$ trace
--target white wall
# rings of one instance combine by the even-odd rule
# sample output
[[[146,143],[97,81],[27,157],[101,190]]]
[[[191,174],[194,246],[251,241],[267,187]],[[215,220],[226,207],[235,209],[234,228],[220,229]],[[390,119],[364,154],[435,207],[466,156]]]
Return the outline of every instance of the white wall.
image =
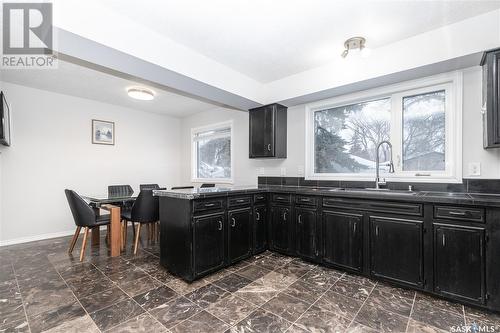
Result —
[[[235,168],[234,172],[236,185],[255,185],[259,174],[258,168],[264,168],[264,176],[280,176],[282,167],[286,169],[286,176],[304,176],[299,170],[304,168],[305,162],[305,104],[288,108],[288,150],[287,159],[281,160],[256,160],[248,158],[248,114],[226,109],[213,110],[182,119],[182,153],[183,159],[182,178],[186,184],[190,182],[190,128],[233,119],[234,123],[234,146],[237,147],[234,152]],[[463,70],[463,177],[468,177],[468,162],[481,162],[481,178],[500,178],[500,149],[486,150],[482,149],[481,96],[481,68],[479,66]]]
[[[64,193],[64,188],[75,189],[79,194],[102,195],[107,193],[107,186],[113,184],[131,184],[136,192],[140,183],[157,183],[170,186],[178,182],[180,175],[179,155],[180,120],[166,116],[134,110],[94,101],[15,85],[3,82],[3,87],[12,109],[13,143],[9,148],[0,148],[0,207],[0,244],[74,231],[74,225]],[[116,146],[91,145],[91,119],[115,121]]]

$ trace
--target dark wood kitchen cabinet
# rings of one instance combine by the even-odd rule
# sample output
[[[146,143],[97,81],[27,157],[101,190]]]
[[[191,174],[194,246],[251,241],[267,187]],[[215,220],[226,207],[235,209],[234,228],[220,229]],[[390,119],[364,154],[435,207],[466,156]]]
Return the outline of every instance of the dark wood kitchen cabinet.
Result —
[[[279,104],[272,104],[249,110],[249,158],[287,158],[287,107]]]
[[[194,273],[195,277],[201,276],[223,267],[225,262],[225,257],[224,253],[225,245],[225,217],[223,213],[197,217],[193,219],[193,237],[194,259]]]
[[[483,116],[483,142],[484,148],[496,148],[500,147],[500,49],[497,49],[484,53],[481,63],[483,70],[482,96],[483,96],[482,112]]]
[[[252,211],[250,207],[241,209],[228,211],[228,260],[230,265],[248,257],[252,254],[252,234],[253,228]]]
[[[423,287],[423,221],[389,217],[369,216],[370,228],[370,272],[372,276],[386,279],[416,287]]]
[[[352,213],[336,211],[324,211],[322,220],[323,248],[323,257],[322,259],[325,264],[339,267],[358,272],[362,271],[363,243],[363,215],[356,213]]]
[[[478,303],[484,303],[484,297],[485,263],[484,252],[485,230],[479,227],[470,227],[435,223],[433,227],[434,231],[434,291],[443,295],[457,299]]]
[[[292,250],[291,245],[292,221],[291,208],[290,206],[273,205],[271,208],[270,235],[270,249],[286,254],[291,254]]]
[[[315,209],[299,207],[295,209],[296,233],[296,249],[297,255],[305,259],[313,260],[317,257],[318,253],[317,244],[317,213]]]
[[[254,211],[254,253],[259,253],[265,251],[267,248],[267,207],[264,205],[258,205],[260,206],[255,206]]]

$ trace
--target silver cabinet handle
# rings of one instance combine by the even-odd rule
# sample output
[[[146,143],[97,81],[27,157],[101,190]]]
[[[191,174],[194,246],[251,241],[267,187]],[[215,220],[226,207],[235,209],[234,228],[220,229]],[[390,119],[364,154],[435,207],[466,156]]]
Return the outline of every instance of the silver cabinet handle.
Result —
[[[215,203],[207,203],[203,206],[208,207],[216,206],[215,205]]]
[[[260,213],[258,212],[256,212],[256,220],[259,221],[260,219]]]
[[[379,228],[377,225],[375,228],[375,233],[377,237],[379,234]]]
[[[232,224],[231,222],[231,227],[235,227],[236,222],[235,219],[236,218],[231,218]]]
[[[268,144],[267,146],[267,150],[270,151],[271,151],[271,144]]]
[[[243,203],[247,201],[244,199],[239,199],[235,201],[238,203]]]
[[[356,233],[356,229],[357,225],[355,222],[353,225],[353,233]]]
[[[287,212],[285,211],[284,210],[283,216],[283,220],[286,221],[286,216]]]
[[[218,229],[219,231],[222,230],[223,226],[222,221],[219,220],[218,222],[219,226],[218,224]]]
[[[467,215],[467,212],[461,211],[463,212],[453,211],[449,211],[448,213],[451,215],[459,216],[463,216]]]
[[[302,217],[300,213],[298,216],[298,223],[301,224],[302,222]]]
[[[442,238],[442,246],[445,247],[446,243],[445,233],[444,235],[443,233]]]

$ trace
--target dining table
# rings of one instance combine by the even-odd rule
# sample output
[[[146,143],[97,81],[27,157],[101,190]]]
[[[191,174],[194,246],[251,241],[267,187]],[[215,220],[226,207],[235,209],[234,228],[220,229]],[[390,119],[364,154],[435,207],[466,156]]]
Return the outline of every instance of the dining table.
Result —
[[[120,256],[122,239],[121,234],[121,206],[129,204],[135,201],[137,197],[132,195],[126,196],[122,195],[118,196],[102,195],[97,195],[91,196],[83,195],[83,198],[88,201],[91,206],[94,210],[97,216],[100,215],[100,210],[102,209],[110,212],[110,225],[108,243],[109,241],[110,253],[111,257]],[[93,228],[91,232],[92,246],[99,245],[100,239],[100,232],[99,228]]]

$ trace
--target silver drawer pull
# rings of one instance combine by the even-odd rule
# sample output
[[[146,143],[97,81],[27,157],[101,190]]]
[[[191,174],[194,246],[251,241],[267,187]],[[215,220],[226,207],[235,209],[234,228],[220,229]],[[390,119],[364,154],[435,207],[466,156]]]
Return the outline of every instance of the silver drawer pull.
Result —
[[[270,151],[271,151],[271,144],[268,144],[267,146],[267,150]]]
[[[236,222],[235,219],[236,218],[231,218],[232,224],[231,222],[231,227],[235,227]]]
[[[464,216],[468,214],[468,212],[464,212],[452,211],[447,212],[451,215],[460,216]]]
[[[235,201],[238,203],[243,203],[247,201],[244,199],[239,199]]]
[[[256,212],[256,220],[259,221],[260,219],[260,213],[258,212]]]
[[[302,222],[302,217],[300,213],[298,216],[298,223],[301,224]]]
[[[215,203],[207,203],[203,206],[207,207],[211,207],[215,206]]]
[[[283,214],[283,220],[286,221],[287,220],[286,217],[287,212],[285,211]]]
[[[445,247],[446,243],[445,233],[444,235],[443,233],[442,238],[442,246]]]
[[[222,221],[219,220],[218,223],[219,224],[218,229],[219,231],[222,230],[223,226]]]

